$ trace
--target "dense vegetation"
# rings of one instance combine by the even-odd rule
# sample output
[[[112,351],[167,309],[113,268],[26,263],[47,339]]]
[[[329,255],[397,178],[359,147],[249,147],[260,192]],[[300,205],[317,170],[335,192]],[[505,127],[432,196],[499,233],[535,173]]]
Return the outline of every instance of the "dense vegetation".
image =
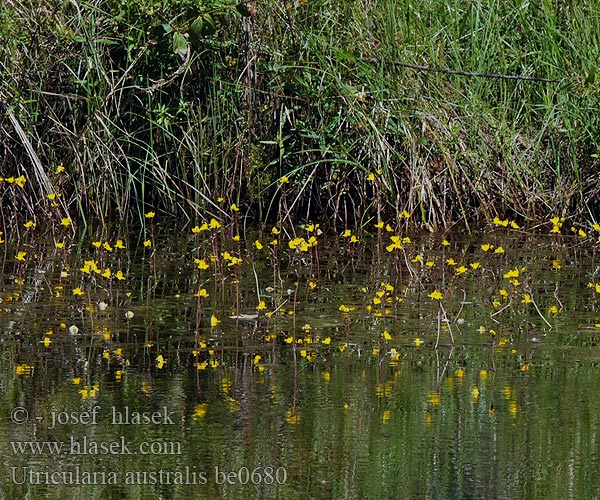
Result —
[[[0,174],[5,178],[26,176],[24,187],[5,184],[1,190],[3,218],[18,213],[40,218],[40,209],[52,210],[52,194],[62,194],[61,205],[74,217],[86,220],[141,220],[148,209],[171,212],[193,221],[216,215],[235,202],[253,222],[290,216],[296,221],[325,214],[336,225],[364,224],[368,217],[410,212],[414,222],[431,228],[507,215],[518,219],[593,213],[599,201],[600,88],[598,75],[600,7],[597,1],[528,1],[288,0],[239,4],[225,0],[28,0],[21,2],[8,0],[0,12],[1,113]],[[528,79],[463,74],[459,72],[536,77]],[[406,64],[453,70],[438,73]]]

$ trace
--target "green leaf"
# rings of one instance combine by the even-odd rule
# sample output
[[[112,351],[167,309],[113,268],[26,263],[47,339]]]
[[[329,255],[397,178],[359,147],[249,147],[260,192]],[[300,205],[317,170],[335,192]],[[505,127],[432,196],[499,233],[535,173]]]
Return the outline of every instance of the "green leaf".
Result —
[[[203,30],[203,34],[207,36],[213,35],[217,30],[217,25],[213,17],[209,14],[205,14],[203,17],[203,24],[204,22]]]
[[[189,49],[189,43],[187,39],[186,39],[184,35],[178,32],[173,32],[173,52],[184,58],[187,56]]]
[[[199,39],[202,35],[204,25],[204,21],[202,16],[198,16],[193,22],[190,27],[188,31],[192,39],[195,40]]]

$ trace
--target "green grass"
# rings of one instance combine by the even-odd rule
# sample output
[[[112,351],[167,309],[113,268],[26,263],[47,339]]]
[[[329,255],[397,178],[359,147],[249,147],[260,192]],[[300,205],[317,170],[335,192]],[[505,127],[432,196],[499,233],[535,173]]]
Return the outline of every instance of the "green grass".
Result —
[[[143,213],[154,208],[176,214],[183,222],[220,214],[218,198],[240,205],[248,221],[322,218],[323,212],[336,228],[408,210],[416,223],[434,229],[458,222],[468,227],[498,214],[533,220],[556,214],[594,214],[598,207],[599,86],[598,81],[600,5],[596,2],[444,1],[407,0],[260,2],[253,17],[243,17],[231,2],[94,0],[82,2],[12,2],[1,14],[0,45],[1,95],[14,119],[4,112],[0,121],[1,176],[32,172],[22,200],[15,200],[7,189],[1,197],[6,210],[21,214],[23,205],[46,207],[49,182],[64,195],[64,203],[84,221],[143,221]],[[462,72],[519,75],[556,80],[552,82],[484,77],[418,70],[402,63]],[[64,164],[69,177],[54,179],[52,174],[58,164]],[[277,180],[284,174],[292,180],[283,193]],[[379,171],[374,182],[366,179],[370,173]]]

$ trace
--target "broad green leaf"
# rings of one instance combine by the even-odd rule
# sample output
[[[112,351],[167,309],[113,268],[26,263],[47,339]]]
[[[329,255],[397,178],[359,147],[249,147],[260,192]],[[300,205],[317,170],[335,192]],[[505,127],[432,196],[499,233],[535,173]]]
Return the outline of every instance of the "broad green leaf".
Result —
[[[173,52],[184,58],[187,56],[189,49],[189,43],[183,34],[182,34],[177,31],[173,33]]]
[[[192,39],[197,39],[201,37],[202,35],[204,25],[204,21],[202,16],[198,16],[193,22],[190,27],[188,31]]]

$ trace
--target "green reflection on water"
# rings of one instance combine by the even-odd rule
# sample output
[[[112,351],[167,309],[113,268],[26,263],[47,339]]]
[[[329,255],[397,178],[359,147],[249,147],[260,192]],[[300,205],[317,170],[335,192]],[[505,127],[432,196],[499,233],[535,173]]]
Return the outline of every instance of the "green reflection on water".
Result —
[[[219,268],[203,275],[190,266],[190,249],[164,245],[165,250],[139,259],[134,251],[123,255],[122,263],[128,262],[128,283],[86,282],[84,297],[71,299],[67,291],[81,284],[79,273],[60,278],[65,259],[47,259],[43,279],[19,264],[7,271],[0,318],[3,348],[0,364],[3,451],[3,495],[7,498],[272,498],[293,499],[316,498],[592,498],[598,495],[598,411],[595,398],[599,354],[595,291],[586,287],[595,267],[593,253],[577,252],[577,261],[568,271],[551,269],[557,250],[542,242],[505,241],[506,255],[485,255],[473,241],[449,250],[423,241],[402,256],[344,251],[323,242],[320,257],[293,254],[266,259],[255,258],[237,269]],[[426,297],[434,289],[444,290],[444,305],[456,342],[451,348],[448,328],[441,322],[440,348],[434,349],[439,319],[437,302]],[[122,414],[127,409],[155,422],[113,424],[112,413]],[[461,274],[443,263],[449,256],[467,263],[481,262],[481,267]],[[30,417],[22,424],[11,421],[11,410],[22,407]],[[414,257],[426,250],[437,265],[429,269]],[[505,272],[520,268],[520,285],[509,284]],[[68,264],[75,270],[89,257],[83,254]],[[260,294],[272,316],[256,308]],[[80,451],[86,437],[88,454],[75,453],[70,440]],[[104,473],[91,478],[97,484],[85,485],[86,473]],[[194,297],[198,288],[206,288],[208,297]],[[561,247],[563,263],[572,249]],[[524,300],[532,292],[536,308]],[[71,325],[77,326],[77,336],[67,332]],[[503,299],[499,290],[507,289],[510,297]],[[97,407],[97,421],[88,422]],[[47,447],[61,445],[60,454]],[[211,326],[212,315],[220,322]]]

